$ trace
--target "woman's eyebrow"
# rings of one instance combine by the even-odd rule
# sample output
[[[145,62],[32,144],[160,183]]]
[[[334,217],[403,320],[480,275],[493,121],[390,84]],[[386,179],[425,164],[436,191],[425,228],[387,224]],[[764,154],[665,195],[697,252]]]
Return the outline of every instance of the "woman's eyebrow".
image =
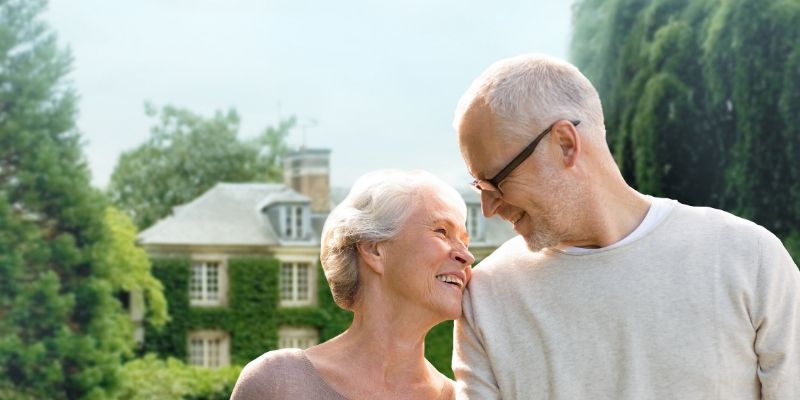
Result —
[[[447,225],[451,227],[457,226],[449,219],[444,217],[434,216],[433,216],[430,223],[433,225],[440,224],[441,224]]]
[[[435,225],[440,224],[446,225],[450,228],[461,228],[462,226],[461,224],[453,222],[451,219],[442,217],[434,217],[431,221],[431,225]],[[468,245],[469,241],[469,235],[467,231],[465,226],[464,226],[458,238],[460,240],[464,243]]]

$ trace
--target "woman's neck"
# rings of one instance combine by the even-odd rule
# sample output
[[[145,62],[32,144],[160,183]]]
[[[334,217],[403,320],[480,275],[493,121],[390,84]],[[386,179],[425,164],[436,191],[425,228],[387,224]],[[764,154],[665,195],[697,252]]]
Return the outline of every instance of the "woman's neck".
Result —
[[[410,398],[421,398],[420,393],[432,393],[442,388],[445,379],[424,358],[424,339],[428,329],[413,323],[407,324],[399,318],[388,315],[379,315],[373,310],[355,311],[352,325],[342,334],[324,343],[307,350],[306,355],[327,381],[339,392],[352,398],[379,397],[389,396],[395,398],[402,394],[408,393]],[[353,375],[360,378],[353,380]]]

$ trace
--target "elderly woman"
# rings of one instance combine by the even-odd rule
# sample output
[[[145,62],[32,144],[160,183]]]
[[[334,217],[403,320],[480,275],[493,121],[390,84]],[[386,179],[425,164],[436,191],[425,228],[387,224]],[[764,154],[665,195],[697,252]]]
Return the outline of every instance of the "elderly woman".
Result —
[[[232,394],[232,399],[452,399],[454,394],[453,382],[436,370],[424,357],[424,338],[431,328],[444,320],[455,319],[461,315],[462,293],[471,275],[470,266],[474,259],[467,249],[468,235],[465,227],[466,207],[460,195],[451,187],[427,172],[415,171],[382,170],[365,175],[358,180],[345,200],[332,211],[323,228],[321,250],[322,265],[336,304],[353,312],[353,322],[347,330],[335,338],[306,350],[286,349],[271,351],[250,362],[242,372]]]

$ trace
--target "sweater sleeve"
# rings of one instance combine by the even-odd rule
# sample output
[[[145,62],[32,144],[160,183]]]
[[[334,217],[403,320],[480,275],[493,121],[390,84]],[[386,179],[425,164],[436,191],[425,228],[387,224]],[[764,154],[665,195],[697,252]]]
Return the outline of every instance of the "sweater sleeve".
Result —
[[[461,399],[500,399],[500,395],[498,386],[487,354],[483,345],[483,340],[476,327],[468,288],[464,293],[462,317],[455,322],[453,365],[453,369],[456,380],[456,398]]]
[[[278,399],[277,394],[275,392],[276,382],[274,374],[267,372],[270,365],[265,354],[245,366],[236,382],[230,398],[232,400]],[[280,370],[276,371],[273,367],[273,372],[281,372]]]
[[[800,272],[778,238],[766,231],[760,242],[761,254],[757,288],[756,305],[752,320],[756,331],[755,350],[758,357],[758,377],[761,383],[762,399],[800,399]]]

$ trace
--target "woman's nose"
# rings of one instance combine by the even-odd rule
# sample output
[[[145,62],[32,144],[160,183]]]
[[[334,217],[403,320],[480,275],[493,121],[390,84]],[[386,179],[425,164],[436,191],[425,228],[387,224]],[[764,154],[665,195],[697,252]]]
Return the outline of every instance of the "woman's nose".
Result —
[[[462,264],[467,265],[472,265],[474,262],[474,256],[469,251],[465,245],[461,244],[460,243],[459,248],[454,249],[454,256],[455,260]]]

